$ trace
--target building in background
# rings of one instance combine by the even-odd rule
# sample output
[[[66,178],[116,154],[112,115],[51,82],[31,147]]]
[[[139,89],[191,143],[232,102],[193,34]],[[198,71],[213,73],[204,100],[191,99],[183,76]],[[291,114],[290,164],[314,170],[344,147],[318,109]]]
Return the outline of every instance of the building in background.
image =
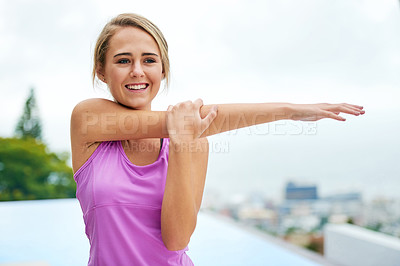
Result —
[[[299,184],[292,182],[288,182],[286,186],[285,193],[285,199],[288,200],[316,200],[318,199],[317,186],[315,185],[305,185]]]

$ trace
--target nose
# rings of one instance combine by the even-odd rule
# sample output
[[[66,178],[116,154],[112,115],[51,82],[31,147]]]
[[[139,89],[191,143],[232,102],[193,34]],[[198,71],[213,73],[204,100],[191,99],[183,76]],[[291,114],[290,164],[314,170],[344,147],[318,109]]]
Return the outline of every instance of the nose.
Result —
[[[140,63],[141,62],[137,62],[132,65],[132,69],[130,75],[132,77],[143,77],[144,75],[143,69]]]

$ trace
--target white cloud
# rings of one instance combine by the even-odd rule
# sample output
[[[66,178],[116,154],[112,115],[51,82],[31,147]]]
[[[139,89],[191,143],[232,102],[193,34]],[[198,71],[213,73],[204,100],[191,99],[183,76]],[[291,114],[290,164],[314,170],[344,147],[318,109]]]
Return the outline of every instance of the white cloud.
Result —
[[[394,14],[398,14],[399,10],[399,2],[395,0],[378,0],[380,1],[372,0],[362,0],[360,5],[361,9],[365,15],[366,15],[372,20],[376,22],[384,22],[386,19]]]

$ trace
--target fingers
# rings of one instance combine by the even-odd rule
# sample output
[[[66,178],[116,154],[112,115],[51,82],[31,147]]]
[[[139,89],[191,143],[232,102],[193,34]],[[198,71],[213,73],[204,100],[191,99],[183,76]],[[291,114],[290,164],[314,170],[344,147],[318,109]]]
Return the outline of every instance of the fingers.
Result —
[[[202,119],[201,124],[201,132],[203,132],[209,127],[212,122],[217,116],[218,106],[216,105],[214,105],[210,110],[208,114]]]
[[[200,108],[203,104],[203,103],[202,99],[198,98],[200,99],[196,99],[193,103],[196,107]]]
[[[203,103],[202,99],[199,98],[197,99],[193,102],[193,106],[196,111],[196,116],[201,119],[200,110],[200,109],[203,105]]]
[[[350,105],[348,106],[354,107],[359,109],[363,109],[363,106],[362,106],[351,104],[343,103],[346,105]]]
[[[359,109],[355,108],[351,108],[346,106],[341,106],[339,109],[339,111],[345,113],[355,115],[357,116],[364,113],[365,112],[361,112]]]
[[[203,101],[200,99],[198,99],[193,102],[191,101],[180,102],[174,106],[170,105],[167,110],[170,114],[168,116],[168,127],[169,132],[174,130],[175,134],[174,138],[181,140],[183,139],[191,141],[201,136],[204,131],[208,128],[217,115],[217,106],[214,106],[207,110],[209,110],[204,118],[201,118],[200,109],[203,105]]]
[[[359,112],[359,114],[363,114],[366,112],[363,110],[363,106],[356,105],[344,103],[342,104],[341,105],[354,111]]]
[[[195,107],[198,112],[197,114],[199,119],[201,119],[200,124],[200,130],[202,134],[209,126],[216,117],[217,116],[217,112],[218,106],[216,105],[213,106],[205,117],[202,119],[200,115],[200,109],[202,105],[203,107],[203,103],[202,99],[198,98],[200,99],[195,100],[193,103]]]
[[[363,114],[365,113],[365,109],[364,111],[362,106],[348,105],[347,105],[348,107],[359,112],[361,113],[359,114]]]
[[[346,113],[354,115],[361,115],[365,114],[365,110],[363,110],[364,107],[358,105],[350,104],[343,104],[343,107],[349,112],[346,112]]]
[[[344,103],[340,104],[336,104],[332,105],[329,107],[324,110],[323,110],[322,114],[325,118],[329,118],[340,121],[346,121],[346,119],[338,114],[343,113],[345,113],[357,116],[362,115],[365,113],[362,106]]]
[[[202,99],[198,99],[194,101],[193,102],[189,100],[188,101],[180,102],[175,105],[177,108],[189,110],[199,110],[203,103]]]
[[[325,111],[323,111],[323,115],[327,118],[329,118],[340,121],[346,121],[346,119],[333,112]]]
[[[336,116],[337,115],[340,113],[345,113],[357,116],[365,114],[365,111],[361,109],[364,108],[361,106],[344,103],[340,104],[332,104],[327,106],[329,107],[325,108],[321,108],[327,111],[333,112]]]

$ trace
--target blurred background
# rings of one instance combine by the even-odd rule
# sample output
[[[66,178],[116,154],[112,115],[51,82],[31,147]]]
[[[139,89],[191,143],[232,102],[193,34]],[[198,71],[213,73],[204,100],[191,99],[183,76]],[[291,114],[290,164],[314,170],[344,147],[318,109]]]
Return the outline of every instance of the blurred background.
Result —
[[[172,75],[171,87],[158,95],[153,106],[155,110],[166,110],[167,106],[184,100],[202,98],[206,104],[249,102],[335,103],[346,102],[364,106],[366,114],[360,117],[346,116],[347,122],[328,120],[309,123],[282,121],[234,131],[210,137],[210,157],[203,208],[252,225],[262,230],[290,240],[290,233],[321,232],[323,224],[330,221],[353,223],[399,237],[400,211],[400,155],[398,133],[400,129],[400,47],[399,1],[395,0],[322,1],[318,0],[206,1],[191,3],[184,1],[35,1],[0,1],[0,66],[1,114],[0,200],[55,198],[74,197],[74,185],[70,168],[69,120],[73,107],[82,100],[95,97],[110,98],[105,87],[92,87],[91,78],[93,50],[97,37],[105,23],[119,13],[131,12],[143,15],[158,25],[168,41]],[[22,189],[11,183],[6,173],[7,163],[12,164],[24,155],[28,161],[27,148],[34,144],[46,166],[53,165],[43,170],[34,184]],[[39,127],[34,133],[17,129],[21,122],[31,117]],[[22,168],[21,163],[13,168],[28,175],[32,170]],[[40,143],[23,137],[32,134]],[[44,192],[40,188],[44,184],[49,188]]]

